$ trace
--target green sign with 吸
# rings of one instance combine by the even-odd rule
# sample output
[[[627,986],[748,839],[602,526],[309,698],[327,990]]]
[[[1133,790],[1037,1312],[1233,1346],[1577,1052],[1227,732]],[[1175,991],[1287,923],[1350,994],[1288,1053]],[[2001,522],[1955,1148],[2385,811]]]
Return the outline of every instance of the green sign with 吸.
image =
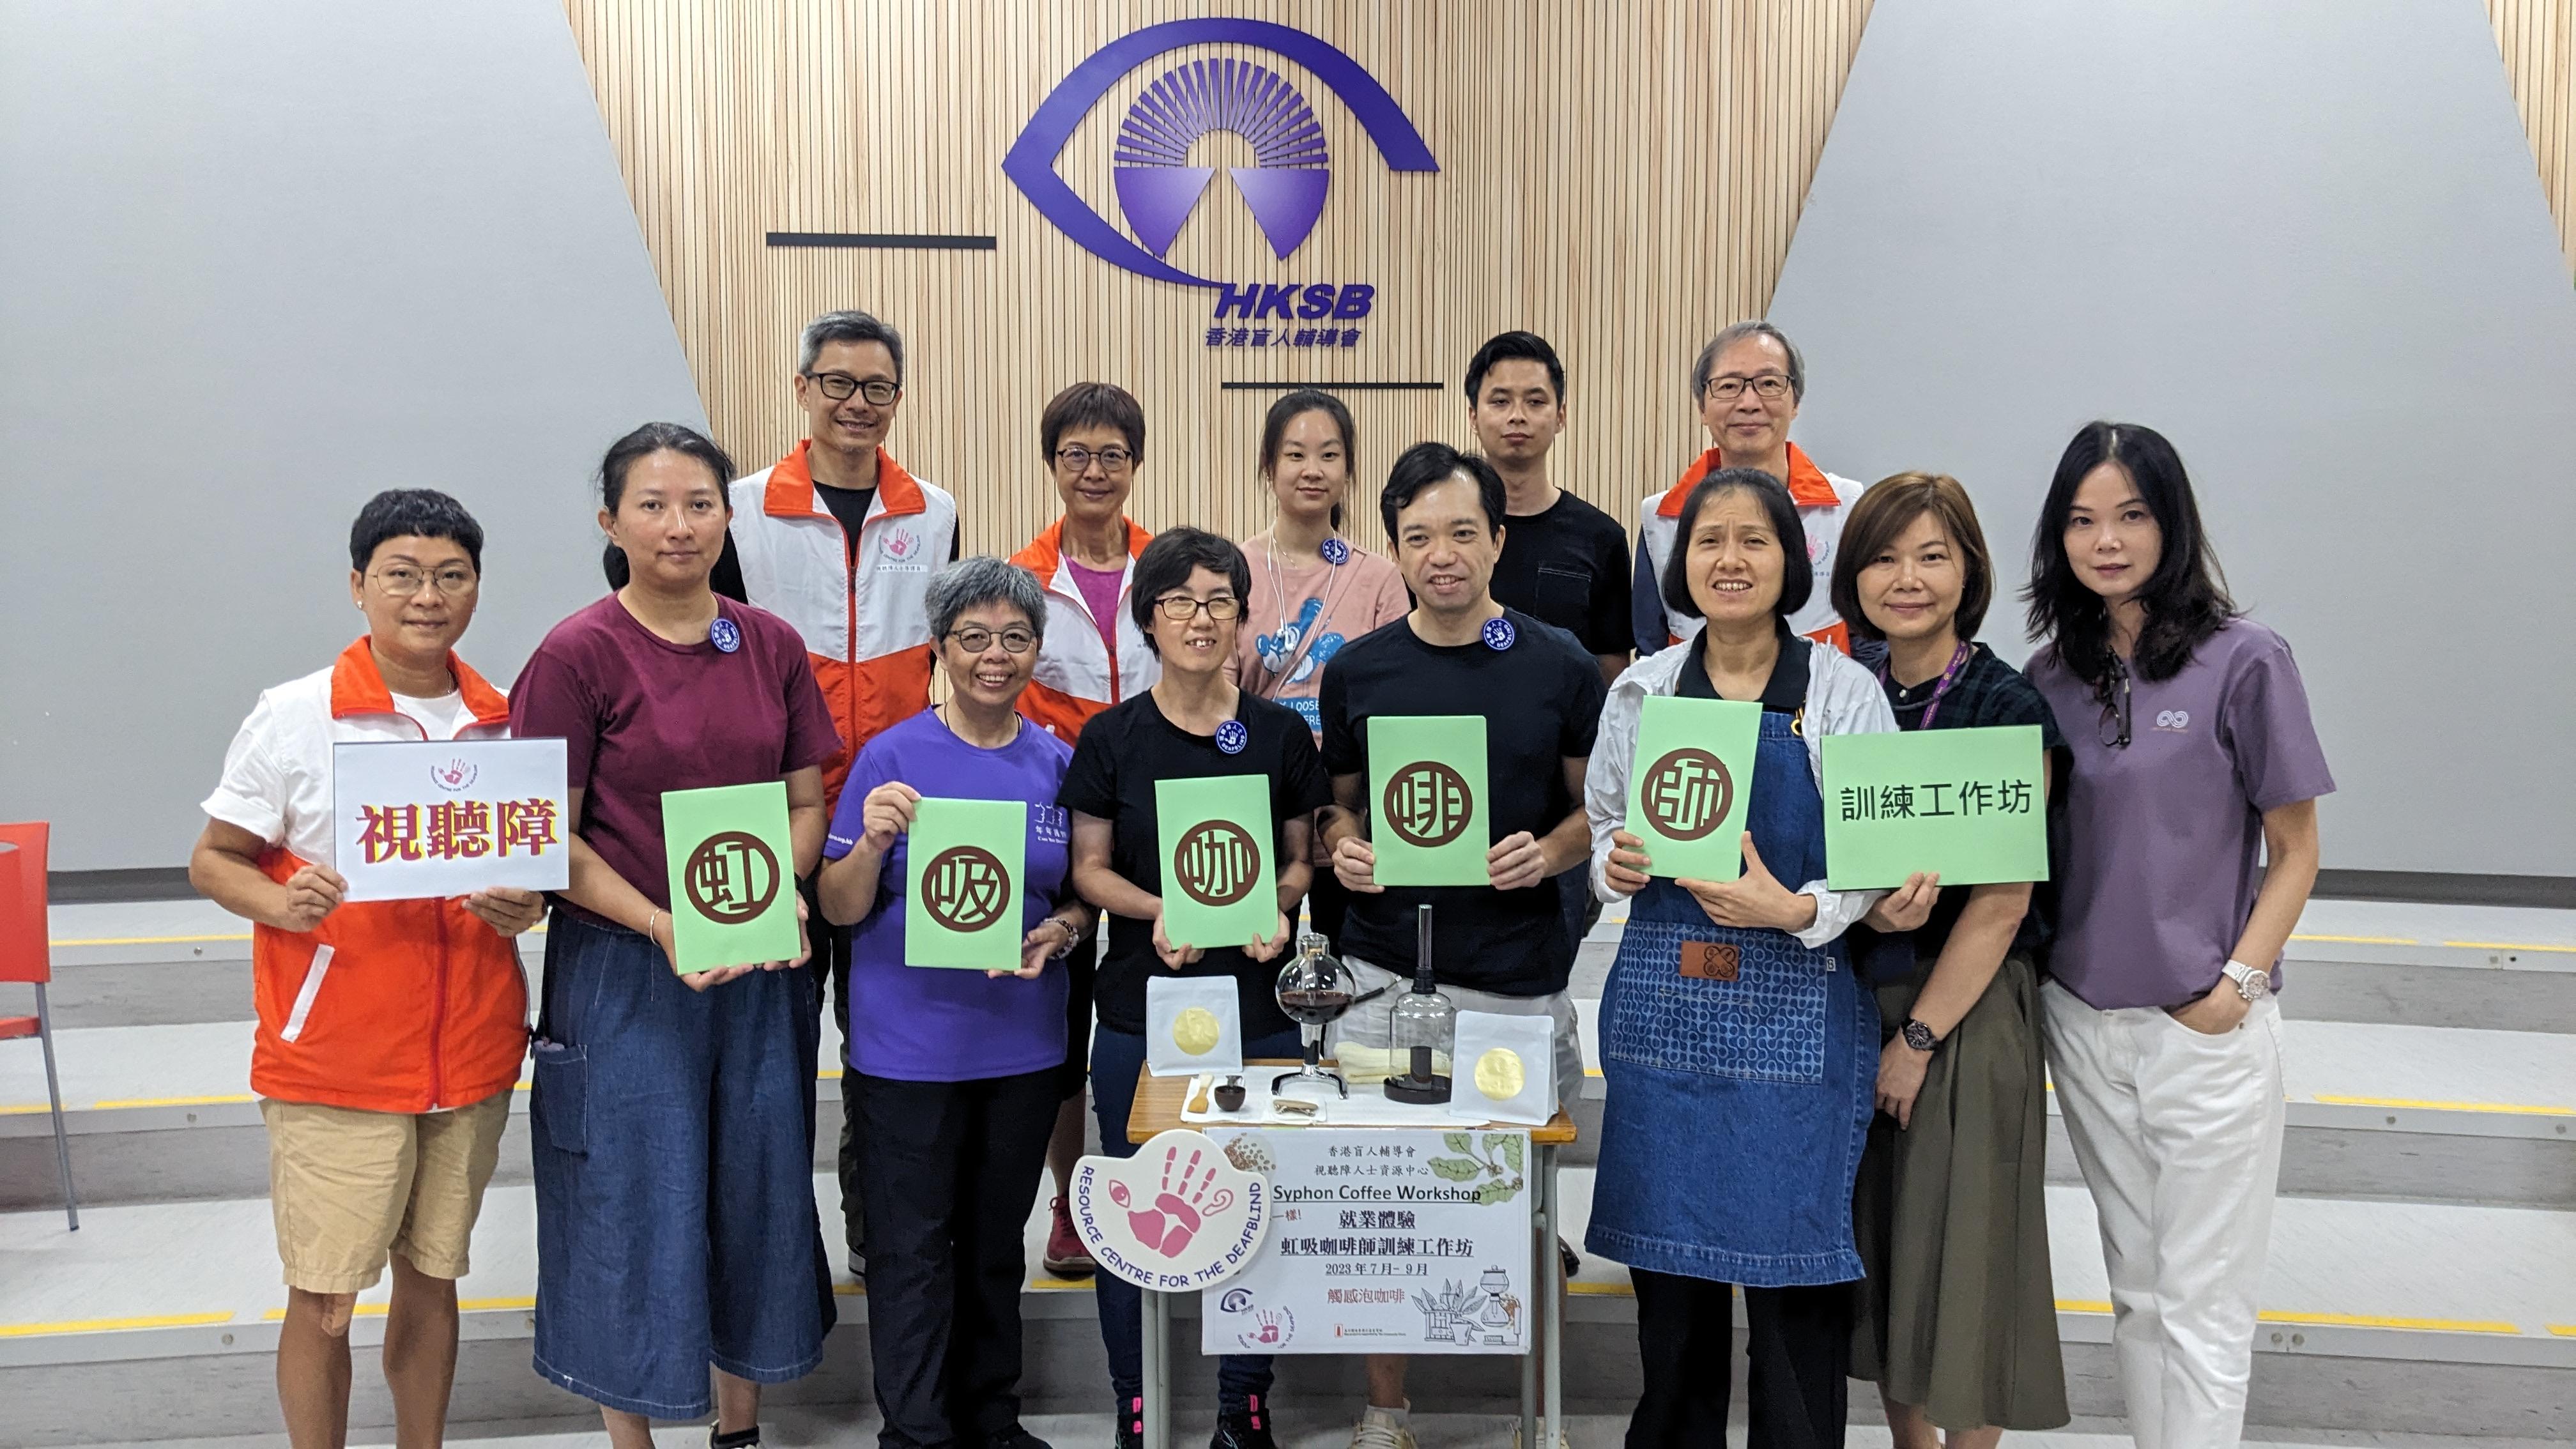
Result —
[[[663,792],[661,800],[677,970],[685,976],[721,967],[793,960],[800,947],[787,797],[783,781],[756,784]]]
[[[1641,840],[1652,876],[1726,882],[1742,875],[1741,842],[1759,740],[1761,705],[1749,702],[1654,696],[1643,701],[1635,750],[1631,758],[1626,829]]]
[[[1240,946],[1272,937],[1280,926],[1273,852],[1269,778],[1258,774],[1156,781],[1164,933],[1173,944],[1200,948]]]
[[[1471,886],[1489,884],[1486,725],[1483,716],[1374,716],[1366,721],[1375,882],[1395,886]]]
[[[1014,970],[1022,965],[1022,882],[1030,807],[1023,801],[923,798],[907,835],[905,958],[906,966]]]
[[[2038,725],[1827,736],[1822,745],[1828,885],[1837,890],[1895,887],[1915,872],[1937,872],[1943,886],[2048,880],[2044,750]]]

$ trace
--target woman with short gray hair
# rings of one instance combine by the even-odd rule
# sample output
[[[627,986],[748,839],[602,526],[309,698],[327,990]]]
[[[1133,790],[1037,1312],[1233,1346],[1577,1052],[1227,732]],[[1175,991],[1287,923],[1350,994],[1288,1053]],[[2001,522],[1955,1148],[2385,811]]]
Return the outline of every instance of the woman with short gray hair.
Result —
[[[826,919],[852,927],[852,1000],[843,1083],[845,1106],[859,1120],[859,1174],[870,1250],[871,1346],[876,1396],[890,1442],[1046,1449],[1020,1425],[1022,1230],[1031,1212],[1068,1072],[1078,1084],[1085,1064],[1067,1062],[1067,972],[1058,964],[1089,932],[1089,912],[1067,889],[1069,836],[1066,812],[1055,804],[1072,748],[1016,712],[1038,658],[1047,610],[1034,576],[999,559],[979,555],[949,566],[930,582],[925,601],[934,652],[948,680],[948,700],[878,733],[858,753],[826,840],[818,891]],[[1019,970],[982,972],[906,968],[907,836],[923,796],[1023,802],[1029,811],[1019,903],[1025,933]]]

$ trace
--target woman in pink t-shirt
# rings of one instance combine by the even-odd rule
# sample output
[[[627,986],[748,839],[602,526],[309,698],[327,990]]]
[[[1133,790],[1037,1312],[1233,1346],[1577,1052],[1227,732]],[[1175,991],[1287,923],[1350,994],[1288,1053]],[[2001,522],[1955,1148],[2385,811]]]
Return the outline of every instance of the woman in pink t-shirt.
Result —
[[[1252,571],[1248,601],[1230,672],[1242,690],[1294,709],[1320,738],[1319,694],[1323,670],[1345,644],[1405,616],[1412,606],[1409,593],[1391,561],[1351,546],[1340,534],[1344,497],[1351,474],[1356,435],[1351,414],[1339,398],[1320,390],[1303,389],[1283,395],[1269,410],[1263,428],[1259,468],[1277,503],[1273,525],[1240,543]],[[1318,834],[1308,906],[1315,930],[1337,938],[1345,899],[1321,850]]]

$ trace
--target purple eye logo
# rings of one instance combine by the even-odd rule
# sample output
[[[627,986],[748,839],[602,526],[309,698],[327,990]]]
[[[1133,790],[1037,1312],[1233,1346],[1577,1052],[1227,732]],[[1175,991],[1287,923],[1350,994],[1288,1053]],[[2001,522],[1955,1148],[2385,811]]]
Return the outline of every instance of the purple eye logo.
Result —
[[[1330,188],[1330,157],[1313,108],[1293,84],[1265,66],[1237,59],[1194,60],[1170,70],[1147,86],[1122,123],[1112,172],[1120,208],[1132,237],[1082,200],[1055,168],[1055,159],[1085,116],[1119,79],[1162,54],[1194,45],[1235,44],[1263,49],[1301,66],[1342,100],[1392,171],[1435,172],[1439,169],[1423,139],[1391,95],[1347,54],[1312,35],[1273,23],[1237,18],[1201,18],[1151,25],[1113,41],[1079,64],[1045,99],[1003,159],[1004,173],[1056,228],[1098,258],[1155,280],[1211,288],[1227,284],[1181,270],[1162,260],[1210,186],[1216,168],[1188,164],[1194,144],[1212,132],[1233,132],[1253,146],[1254,165],[1229,168],[1232,181],[1279,260],[1290,256],[1315,228]]]

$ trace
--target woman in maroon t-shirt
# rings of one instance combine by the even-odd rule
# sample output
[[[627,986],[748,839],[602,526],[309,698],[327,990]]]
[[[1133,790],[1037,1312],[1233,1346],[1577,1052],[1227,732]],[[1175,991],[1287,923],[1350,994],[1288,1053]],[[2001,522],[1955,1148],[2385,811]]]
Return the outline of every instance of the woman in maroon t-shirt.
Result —
[[[835,1311],[810,1180],[818,1026],[806,958],[679,975],[663,838],[663,791],[783,781],[788,796],[794,873],[813,870],[826,826],[820,768],[839,742],[798,635],[770,613],[714,595],[707,582],[727,536],[731,463],[711,441],[682,426],[651,423],[613,444],[602,466],[602,526],[629,561],[629,582],[556,626],[528,662],[512,693],[513,734],[565,739],[574,835],[571,883],[552,919],[535,1059],[532,1146],[539,1226],[535,1366],[543,1377],[599,1403],[617,1449],[648,1449],[650,1419],[717,1414],[717,1449],[756,1443],[760,1385],[798,1378],[816,1366]]]

